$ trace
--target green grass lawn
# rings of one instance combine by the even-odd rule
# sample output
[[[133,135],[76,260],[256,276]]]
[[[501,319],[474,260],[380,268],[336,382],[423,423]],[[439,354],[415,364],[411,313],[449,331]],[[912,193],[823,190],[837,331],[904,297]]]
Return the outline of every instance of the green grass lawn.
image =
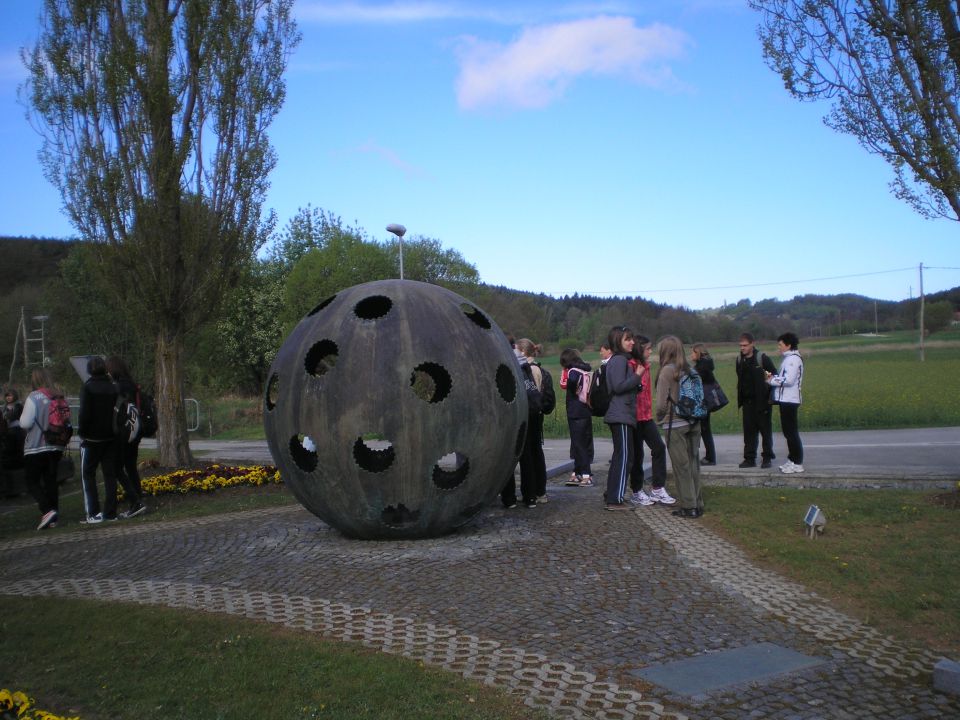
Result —
[[[3,687],[24,692],[36,699],[38,707],[62,716],[79,716],[84,720],[135,718],[139,720],[270,720],[274,719],[401,720],[532,720],[546,717],[522,705],[522,700],[413,660],[374,652],[358,645],[325,640],[311,634],[264,623],[183,610],[92,601],[0,596],[0,664]]]
[[[960,544],[960,495],[958,491],[853,490],[709,487],[703,490],[708,511],[703,522],[745,550],[752,559],[815,590],[843,610],[889,634],[911,642],[918,642],[955,658],[960,650],[960,554],[954,551]],[[801,521],[811,504],[817,504],[828,518],[823,536],[807,539]]]

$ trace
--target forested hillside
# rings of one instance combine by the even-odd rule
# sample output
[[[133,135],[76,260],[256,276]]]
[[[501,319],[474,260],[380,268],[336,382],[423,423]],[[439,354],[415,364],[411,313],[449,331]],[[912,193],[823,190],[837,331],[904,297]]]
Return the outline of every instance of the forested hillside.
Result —
[[[671,332],[687,342],[734,341],[742,330],[768,340],[789,329],[804,337],[917,329],[920,300],[878,301],[858,295],[801,295],[789,300],[744,300],[719,308],[696,312],[639,298],[604,298],[576,295],[559,298],[478,283],[476,270],[454,250],[444,250],[437,240],[413,237],[403,242],[407,278],[442,284],[470,299],[488,312],[505,331],[555,347],[595,348],[612,325],[626,324],[653,339]],[[258,392],[274,354],[288,331],[320,300],[351,284],[394,276],[397,247],[370,240],[362,230],[343,226],[338,217],[308,209],[295,219],[272,246],[268,257],[252,260],[242,286],[228,295],[221,317],[213,317],[189,342],[189,383],[219,391]],[[0,254],[7,277],[0,289],[0,366],[5,380],[12,365],[14,380],[24,381],[22,354],[14,361],[13,350],[22,306],[29,325],[35,315],[46,315],[47,350],[57,377],[69,384],[78,382],[66,359],[73,354],[120,353],[130,361],[140,378],[153,377],[153,341],[140,336],[137,319],[126,315],[105,279],[98,272],[96,252],[87,244],[49,239],[0,238]],[[947,327],[960,303],[960,287],[926,297],[925,324],[931,332]]]

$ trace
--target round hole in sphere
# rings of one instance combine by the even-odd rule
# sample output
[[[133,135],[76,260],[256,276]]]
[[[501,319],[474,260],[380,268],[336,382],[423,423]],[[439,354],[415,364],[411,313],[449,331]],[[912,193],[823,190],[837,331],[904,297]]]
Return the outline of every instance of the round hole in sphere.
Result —
[[[304,362],[306,372],[310,375],[320,377],[333,368],[336,364],[338,356],[338,346],[332,340],[324,339],[314,344],[307,353]]]
[[[450,375],[444,367],[438,364],[430,362],[426,362],[417,366],[411,375],[410,383],[415,395],[422,400],[429,403],[437,403],[446,398],[452,388],[452,381]]]
[[[510,403],[516,398],[517,390],[517,381],[512,371],[505,364],[501,364],[497,369],[496,374],[496,383],[498,391],[501,397],[505,402]]]
[[[279,388],[279,376],[275,373],[273,373],[268,382],[265,397],[265,403],[267,411],[272,411],[276,406]]]
[[[467,303],[461,303],[460,308],[468,318],[481,328],[486,329],[491,329],[491,324],[488,318],[477,308]]]
[[[299,434],[290,438],[289,447],[291,456],[298,467],[305,472],[313,472],[316,468],[318,461],[317,453],[305,446],[305,440],[310,440],[305,435]],[[313,447],[312,440],[308,447]]]
[[[324,300],[312,309],[307,315],[308,318],[316,314],[325,308],[331,303],[333,302],[337,295],[334,295]]]
[[[395,459],[395,450],[390,442],[382,440],[375,440],[365,441],[363,437],[358,437],[353,446],[353,455],[356,462],[361,468],[369,472],[376,473],[382,472],[388,469]]]
[[[384,296],[372,296],[362,300],[355,305],[354,310],[355,314],[360,318],[364,320],[375,320],[384,316],[392,309],[392,301],[388,298]]]
[[[396,507],[392,506],[388,506],[381,512],[381,521],[388,526],[398,528],[417,523],[420,514],[419,510],[415,511],[409,510],[403,503],[399,503]]]
[[[433,468],[432,479],[435,486],[442,490],[452,490],[464,482],[469,473],[469,459],[460,452],[455,452],[442,457]]]

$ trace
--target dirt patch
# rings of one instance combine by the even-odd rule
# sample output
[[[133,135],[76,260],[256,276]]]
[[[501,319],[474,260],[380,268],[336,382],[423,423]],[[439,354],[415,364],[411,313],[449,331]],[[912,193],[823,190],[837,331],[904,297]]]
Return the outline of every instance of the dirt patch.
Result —
[[[960,491],[954,491],[952,492],[942,493],[930,496],[929,500],[932,503],[950,509],[956,509],[960,508]]]

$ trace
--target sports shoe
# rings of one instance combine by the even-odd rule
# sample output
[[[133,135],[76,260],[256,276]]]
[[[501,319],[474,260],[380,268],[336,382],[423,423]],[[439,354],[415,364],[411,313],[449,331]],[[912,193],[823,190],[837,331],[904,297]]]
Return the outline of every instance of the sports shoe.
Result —
[[[794,465],[794,463],[788,460],[788,461],[779,466],[780,472],[785,473],[790,473],[791,469]]]
[[[137,516],[142,514],[146,512],[146,506],[141,503],[135,508],[119,514],[119,519],[129,519]]]
[[[631,505],[646,506],[654,505],[655,501],[642,490],[634,493],[628,498]]]
[[[503,505],[505,506],[504,507],[504,508],[510,510],[508,509],[513,509],[517,507],[517,503],[518,502],[514,501]]]
[[[672,505],[676,503],[676,500],[668,494],[664,487],[657,488],[653,488],[650,497],[653,501],[666,505]]]
[[[549,502],[549,497],[545,494],[537,497],[537,502],[542,503],[540,504],[545,504]]]
[[[49,527],[56,522],[58,514],[56,510],[51,510],[43,515],[37,528],[37,530],[41,530]]]
[[[755,460],[744,460],[739,464],[739,468],[752,468],[757,466]]]
[[[782,469],[781,471],[786,474],[803,473],[805,468],[799,464],[793,464],[792,462],[790,467],[786,469]]]
[[[761,469],[768,469],[772,467],[772,463],[771,460],[763,460],[760,465]]]
[[[581,476],[575,473],[571,473],[570,477],[565,483],[566,486],[576,487],[581,485],[582,481]]]
[[[98,513],[92,516],[88,516],[85,520],[80,520],[81,524],[98,524],[103,522],[104,518],[102,513]]]
[[[579,484],[580,487],[594,487],[595,483],[590,475],[583,475]]]
[[[532,509],[537,507],[537,503],[534,499],[529,501],[525,501],[525,505],[528,509]]]

